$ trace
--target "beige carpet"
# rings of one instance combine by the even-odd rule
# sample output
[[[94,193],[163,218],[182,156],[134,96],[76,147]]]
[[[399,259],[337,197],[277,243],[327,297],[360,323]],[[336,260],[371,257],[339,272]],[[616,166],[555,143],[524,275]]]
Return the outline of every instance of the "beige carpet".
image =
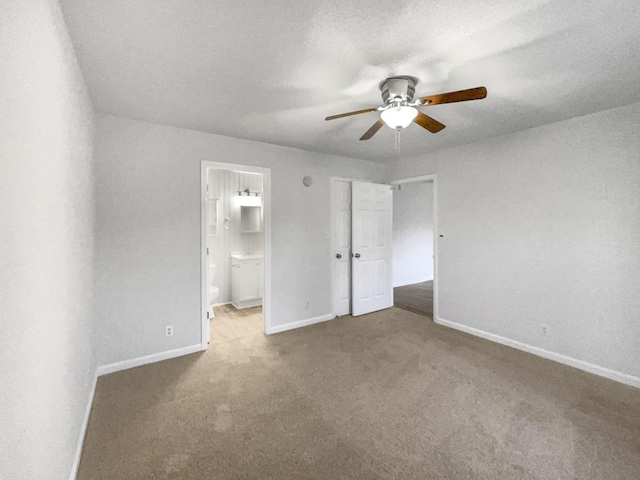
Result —
[[[210,345],[210,351],[100,377],[80,467],[79,479],[523,479],[637,480],[640,476],[640,391],[537,357],[435,325],[425,317],[396,308],[357,318],[348,317],[272,336],[252,335]]]

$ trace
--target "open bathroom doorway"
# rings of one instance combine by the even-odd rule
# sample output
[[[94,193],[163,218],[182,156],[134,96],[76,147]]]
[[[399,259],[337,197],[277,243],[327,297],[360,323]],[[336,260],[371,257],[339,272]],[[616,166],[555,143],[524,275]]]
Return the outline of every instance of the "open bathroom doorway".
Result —
[[[243,165],[203,161],[201,171],[201,251],[202,349],[206,349],[208,345],[241,337],[270,332],[271,258],[270,211],[270,169]]]

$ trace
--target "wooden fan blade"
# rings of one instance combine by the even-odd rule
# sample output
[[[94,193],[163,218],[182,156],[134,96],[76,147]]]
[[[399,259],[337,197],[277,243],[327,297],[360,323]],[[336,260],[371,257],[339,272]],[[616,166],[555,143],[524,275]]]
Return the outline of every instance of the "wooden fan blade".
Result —
[[[383,120],[382,119],[378,119],[378,121],[372,125],[372,127],[359,139],[362,140],[367,140],[371,138],[384,124]]]
[[[330,116],[325,118],[326,121],[345,117],[359,114],[373,112],[378,110],[377,106],[372,108],[364,109],[365,110],[354,111],[336,115]]]
[[[485,98],[487,95],[487,91],[485,87],[478,87],[470,89],[434,95],[430,96],[420,97],[419,101],[428,104],[426,106],[472,100],[477,100]]]
[[[426,115],[421,112],[418,112],[418,116],[415,118],[414,122],[432,133],[436,133],[440,131],[445,128],[445,125],[434,119]]]

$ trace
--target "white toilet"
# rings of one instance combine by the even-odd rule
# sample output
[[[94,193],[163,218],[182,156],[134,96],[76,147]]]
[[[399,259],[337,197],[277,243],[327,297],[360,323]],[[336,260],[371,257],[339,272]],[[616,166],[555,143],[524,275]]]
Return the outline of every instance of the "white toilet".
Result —
[[[215,302],[219,295],[219,288],[214,285],[216,269],[216,265],[212,263],[209,267],[209,277],[208,279],[209,283],[208,300],[209,302],[210,318],[215,318],[214,307]]]

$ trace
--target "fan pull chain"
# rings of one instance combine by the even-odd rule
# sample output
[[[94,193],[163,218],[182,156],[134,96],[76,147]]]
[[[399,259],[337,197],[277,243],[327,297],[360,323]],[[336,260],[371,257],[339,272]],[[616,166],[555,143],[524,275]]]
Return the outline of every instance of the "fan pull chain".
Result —
[[[395,149],[397,154],[399,155],[400,153],[400,129],[396,129],[395,132]]]

